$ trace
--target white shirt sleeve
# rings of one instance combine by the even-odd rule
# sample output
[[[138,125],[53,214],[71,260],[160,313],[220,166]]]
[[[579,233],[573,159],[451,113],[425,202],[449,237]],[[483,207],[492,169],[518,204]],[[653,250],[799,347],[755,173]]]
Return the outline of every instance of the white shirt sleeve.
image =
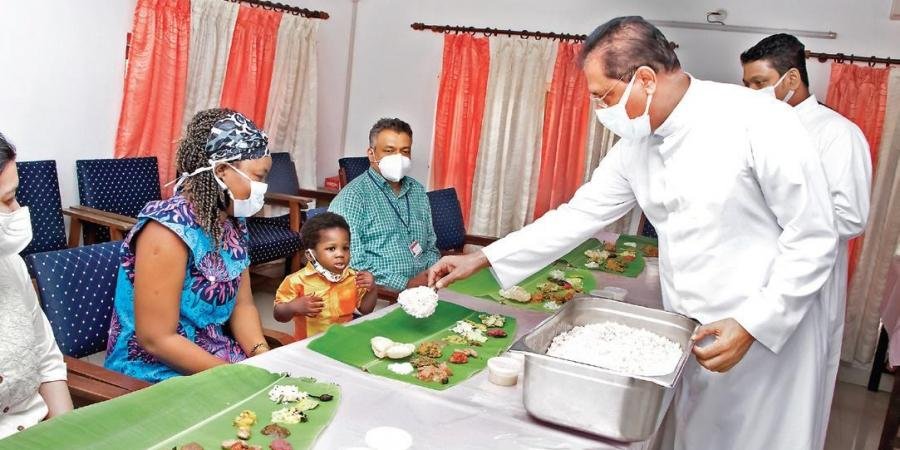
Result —
[[[571,201],[546,214],[531,224],[491,244],[483,250],[491,264],[494,276],[505,289],[526,278],[565,254],[632,209],[636,201],[623,168],[623,152],[633,150],[626,147],[626,141],[622,140],[613,147],[594,172],[590,181],[577,190]]]
[[[871,180],[872,176],[871,158],[868,144],[859,128],[852,124],[831,131],[836,135],[821,151],[822,164],[828,183],[834,209],[836,226],[839,237],[844,241],[863,233],[866,227],[869,210]]]
[[[67,380],[67,369],[62,355],[55,340],[53,332],[49,322],[39,305],[34,290],[29,286],[27,295],[33,299],[32,303],[32,318],[34,333],[35,331],[36,344],[39,350],[40,363],[39,367],[40,371],[40,382],[45,383],[54,381]]]
[[[778,252],[770,268],[768,281],[758,292],[748,293],[749,298],[736,311],[734,317],[754,338],[775,353],[779,352],[812,305],[818,298],[818,293],[829,275],[835,260],[837,238],[828,188],[818,155],[813,151],[812,142],[796,115],[778,109],[760,115],[750,127],[751,150],[750,163],[766,202],[782,230],[778,243]]]

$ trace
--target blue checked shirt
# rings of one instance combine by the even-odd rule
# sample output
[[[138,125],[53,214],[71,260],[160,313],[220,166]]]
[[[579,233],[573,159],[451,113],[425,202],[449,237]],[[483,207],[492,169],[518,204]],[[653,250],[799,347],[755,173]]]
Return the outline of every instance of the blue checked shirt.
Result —
[[[367,172],[359,176],[342,189],[330,205],[328,210],[344,217],[351,227],[351,267],[359,271],[368,271],[373,274],[377,284],[399,291],[406,289],[407,281],[436,263],[440,256],[432,223],[431,209],[425,189],[420,183],[408,176],[401,180],[400,194],[395,194],[386,180],[371,167]],[[417,241],[423,252],[415,258],[409,248],[413,241]]]

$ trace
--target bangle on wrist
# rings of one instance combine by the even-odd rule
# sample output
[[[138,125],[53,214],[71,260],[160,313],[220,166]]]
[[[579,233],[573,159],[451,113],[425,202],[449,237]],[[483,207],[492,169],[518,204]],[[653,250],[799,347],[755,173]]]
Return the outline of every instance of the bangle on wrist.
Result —
[[[266,350],[270,350],[269,349],[268,345],[264,342],[260,342],[253,346],[250,352],[250,356],[255,356],[259,351],[262,348]]]

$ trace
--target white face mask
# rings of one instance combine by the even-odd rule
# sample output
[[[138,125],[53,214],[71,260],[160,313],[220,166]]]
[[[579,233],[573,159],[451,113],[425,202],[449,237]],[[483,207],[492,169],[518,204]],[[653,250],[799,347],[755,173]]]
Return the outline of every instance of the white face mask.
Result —
[[[759,89],[759,91],[767,95],[777,98],[775,90],[782,82],[786,77],[788,73],[787,72],[781,76],[777,82],[773,85],[769,86]],[[782,101],[786,103],[791,99],[795,92],[796,91],[790,89]]]
[[[247,175],[229,163],[226,163],[234,170],[244,178],[250,182],[250,195],[248,199],[236,199],[231,191],[224,182],[214,175],[216,181],[222,189],[227,191],[229,196],[233,202],[233,217],[250,217],[254,215],[263,208],[265,201],[265,195],[268,185],[264,183],[253,180]]]
[[[14,211],[9,213],[0,213],[0,257],[5,257],[19,253],[26,248],[32,239],[32,231],[29,207],[21,207]]]
[[[318,262],[311,250],[307,250],[307,257],[309,261],[313,266],[315,270],[325,277],[329,281],[333,283],[339,282],[346,278],[349,274],[349,267],[347,267],[340,273],[333,272],[327,269]]]
[[[622,97],[617,104],[606,108],[595,109],[596,116],[603,126],[624,139],[640,139],[649,136],[651,133],[649,110],[652,100],[652,94],[648,95],[646,107],[644,113],[640,116],[633,119],[629,117],[625,107],[628,100],[636,78],[636,72],[626,87]]]
[[[380,172],[383,177],[389,181],[394,182],[398,182],[408,174],[411,167],[411,161],[408,157],[398,154],[392,154],[382,158],[377,164]]]

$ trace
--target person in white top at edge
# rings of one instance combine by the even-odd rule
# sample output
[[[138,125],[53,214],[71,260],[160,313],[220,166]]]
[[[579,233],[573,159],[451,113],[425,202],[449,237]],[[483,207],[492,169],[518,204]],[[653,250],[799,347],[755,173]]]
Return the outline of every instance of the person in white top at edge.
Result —
[[[639,204],[659,234],[661,284],[665,309],[698,319],[702,324],[693,337],[698,340],[671,409],[670,425],[660,432],[663,447],[681,449],[808,449],[814,445],[824,379],[826,332],[818,294],[834,264],[837,239],[827,182],[810,138],[796,114],[786,104],[739,86],[696,79],[684,72],[667,38],[641,17],[618,17],[600,26],[586,40],[582,49],[583,67],[599,121],[622,138],[599,164],[590,181],[579,189],[570,202],[478,252],[445,257],[429,270],[429,283],[440,288],[489,266],[502,286],[508,288],[574,248]]]
[[[740,58],[743,68],[743,82],[745,86],[764,92],[792,106],[813,139],[814,147],[820,157],[829,187],[839,240],[838,251],[833,271],[820,294],[828,330],[827,353],[826,362],[827,366],[822,395],[824,399],[819,419],[819,441],[813,448],[823,448],[835,383],[840,360],[848,279],[848,241],[864,232],[868,218],[872,170],[869,146],[860,128],[838,113],[819,103],[816,97],[809,92],[809,82],[805,61],[805,46],[795,37],[788,34],[777,34],[765,38],[742,54]]]
[[[49,323],[40,306],[24,261],[19,253],[27,247],[32,238],[32,231],[29,208],[20,206],[15,199],[19,181],[15,159],[15,148],[0,133],[0,439],[35,425],[44,419],[58,416],[72,410],[73,406],[67,385],[67,369]]]

